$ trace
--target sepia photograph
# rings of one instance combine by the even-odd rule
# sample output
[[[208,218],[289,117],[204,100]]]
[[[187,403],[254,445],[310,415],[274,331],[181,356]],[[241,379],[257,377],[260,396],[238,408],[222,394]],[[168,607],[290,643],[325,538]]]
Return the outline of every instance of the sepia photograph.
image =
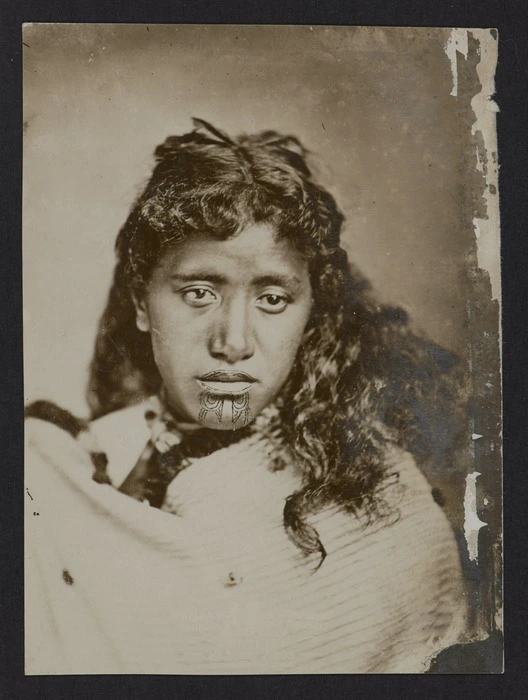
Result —
[[[30,675],[146,674],[170,675],[503,673],[500,322],[500,236],[495,87],[498,35],[494,28],[451,28],[270,25],[26,23],[23,28],[23,230],[25,461],[25,674]]]

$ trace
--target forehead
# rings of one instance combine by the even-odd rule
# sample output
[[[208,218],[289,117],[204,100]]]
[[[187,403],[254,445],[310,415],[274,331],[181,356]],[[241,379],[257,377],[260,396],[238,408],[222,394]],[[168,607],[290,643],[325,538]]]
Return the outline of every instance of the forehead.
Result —
[[[167,251],[160,261],[158,269],[185,274],[206,270],[228,272],[293,275],[305,277],[307,274],[308,264],[304,256],[286,239],[278,239],[274,228],[268,224],[250,224],[239,233],[223,241],[206,234],[197,233]]]

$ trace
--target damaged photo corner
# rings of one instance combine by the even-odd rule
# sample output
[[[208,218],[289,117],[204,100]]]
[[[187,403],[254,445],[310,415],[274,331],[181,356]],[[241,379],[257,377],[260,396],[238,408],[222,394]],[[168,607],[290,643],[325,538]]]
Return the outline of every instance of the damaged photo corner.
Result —
[[[319,26],[70,24],[27,23],[23,29],[24,127],[23,235],[25,420],[25,667],[27,675],[104,674],[248,674],[501,673],[503,669],[499,192],[495,89],[498,38],[496,29]]]

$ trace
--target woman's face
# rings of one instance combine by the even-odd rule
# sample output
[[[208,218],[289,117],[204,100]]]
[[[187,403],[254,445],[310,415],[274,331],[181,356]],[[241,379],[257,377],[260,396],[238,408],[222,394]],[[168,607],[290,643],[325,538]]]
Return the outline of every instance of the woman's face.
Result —
[[[167,391],[172,410],[181,421],[199,423],[209,428],[228,430],[243,427],[274,399],[287,378],[297,353],[310,312],[312,303],[307,261],[286,240],[276,241],[273,227],[266,224],[251,224],[235,237],[222,241],[203,234],[194,235],[165,254],[154,271],[143,300],[137,306],[138,328],[150,332],[155,360]]]

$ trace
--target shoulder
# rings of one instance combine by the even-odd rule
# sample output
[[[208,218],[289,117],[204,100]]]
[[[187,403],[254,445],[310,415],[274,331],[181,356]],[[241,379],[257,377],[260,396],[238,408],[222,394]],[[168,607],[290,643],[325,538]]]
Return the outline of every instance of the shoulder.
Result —
[[[399,476],[390,481],[381,494],[386,504],[386,514],[369,522],[337,511],[321,513],[316,526],[328,554],[320,570],[326,581],[337,589],[342,586],[365,598],[365,608],[370,607],[382,626],[389,620],[387,639],[392,635],[401,649],[390,671],[415,672],[423,667],[427,659],[464,635],[466,622],[465,594],[457,545],[453,531],[444,512],[433,498],[430,485],[410,454],[394,450],[389,457],[390,465]]]
[[[71,414],[47,402],[39,402],[39,406],[32,405],[26,417],[24,428],[25,448],[25,476],[33,484],[37,481],[45,483],[55,474],[70,474],[74,469],[78,474],[91,475],[94,471],[94,466],[89,451],[83,443],[82,435],[86,433],[87,423],[75,419]],[[63,420],[63,414],[72,419],[66,425]]]
[[[90,432],[102,451],[106,454],[108,462],[107,471],[114,485],[119,486],[134,466],[142,450],[150,437],[150,431],[145,418],[145,412],[151,408],[151,400],[147,400],[108,414],[90,423]]]
[[[149,438],[150,434],[145,418],[145,413],[151,406],[150,399],[116,411],[90,422],[76,418],[66,410],[48,402],[39,402],[32,404],[26,412],[25,428],[26,464],[30,466],[35,463],[56,463],[60,464],[86,462],[92,473],[94,467],[98,467],[98,459],[103,458],[107,473],[114,485],[120,485],[131,469]]]
[[[410,454],[394,449],[388,457],[389,471],[395,474],[380,491],[380,515],[367,520],[361,516],[356,517],[335,509],[319,513],[314,523],[328,554],[322,568],[346,568],[359,571],[368,563],[369,577],[377,583],[379,595],[389,600],[396,604],[406,599],[408,604],[427,609],[431,602],[445,596],[453,600],[462,596],[462,583],[459,553],[453,530],[442,508],[435,502],[430,485]]]
[[[453,533],[444,512],[434,499],[431,485],[411,454],[393,446],[386,452],[386,478],[378,488],[377,497],[379,512],[368,518],[362,515],[358,517],[348,515],[337,507],[325,510],[315,516],[314,523],[318,529],[326,530],[333,522],[338,530],[346,530],[351,536],[355,535],[363,541],[369,536],[391,539],[409,527],[410,541],[421,538],[427,537],[428,533],[434,533],[450,542],[454,541]]]
[[[459,557],[453,529],[443,508],[438,504],[433,495],[433,488],[411,454],[398,449],[394,449],[386,456],[391,469],[397,476],[394,485],[386,488],[386,498],[393,522],[386,530],[385,537],[398,539],[401,543],[400,552],[404,553],[422,568],[437,569],[446,558],[454,568],[459,569]]]
[[[400,552],[425,575],[434,577],[439,575],[441,568],[445,567],[458,575],[460,567],[458,549],[453,530],[445,512],[433,496],[433,489],[427,478],[409,453],[397,450],[389,457],[398,475],[397,484],[389,495],[389,506],[394,509],[394,524],[387,530],[386,537],[390,539],[390,529],[394,531],[393,537],[400,542]]]

